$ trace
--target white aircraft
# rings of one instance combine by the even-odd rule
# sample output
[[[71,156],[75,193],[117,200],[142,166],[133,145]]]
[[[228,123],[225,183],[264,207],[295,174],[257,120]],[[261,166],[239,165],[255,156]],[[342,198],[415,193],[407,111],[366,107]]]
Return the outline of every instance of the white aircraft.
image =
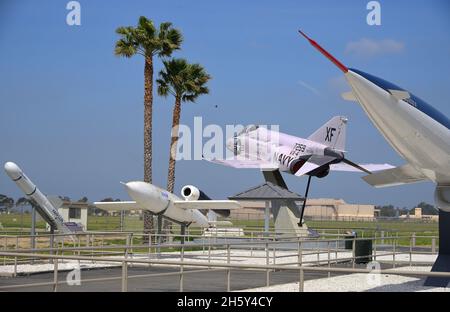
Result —
[[[436,204],[440,210],[439,215],[439,253],[431,271],[450,272],[450,129],[450,121],[447,117],[418,97],[406,90],[394,84],[359,70],[348,68],[340,62],[304,33],[299,31],[310,43],[337,66],[344,74],[353,91],[342,94],[344,99],[359,102],[371,121],[400,156],[406,160],[407,164],[368,175],[362,178],[374,187],[384,187],[426,181],[431,181],[435,183],[436,187],[434,195]],[[424,285],[445,287],[450,283],[450,278],[444,277],[428,277]]]
[[[406,90],[394,84],[359,70],[348,68],[301,31],[299,31],[310,43],[336,65],[344,74],[353,91],[343,94],[344,99],[359,102],[371,121],[395,150],[407,161],[405,165],[371,174],[363,177],[366,182],[375,187],[382,187],[405,184],[423,181],[432,181],[436,184],[435,199],[437,206],[442,210],[450,213],[450,121],[447,117],[418,97]]]
[[[330,170],[337,171],[363,172],[369,173],[394,167],[388,164],[357,164],[345,158],[346,125],[347,119],[341,116],[335,116],[306,139],[252,125],[248,126],[234,137],[227,140],[227,148],[233,152],[234,156],[228,159],[204,159],[212,162],[236,168],[257,168],[266,172],[270,171],[279,176],[278,181],[283,181],[278,185],[287,188],[279,173],[280,171],[292,174],[299,177],[308,174],[308,180],[302,209],[300,213],[300,225],[303,214],[312,176],[322,178],[329,174]]]
[[[205,159],[212,162],[236,168],[258,168],[264,170],[278,170],[298,176],[308,175],[322,178],[328,175],[330,170],[341,171],[364,172],[368,173],[394,167],[387,164],[357,164],[345,158],[345,147],[347,118],[340,116],[335,116],[306,139],[270,130],[264,127],[252,125],[246,127],[234,137],[227,140],[227,147],[235,155],[228,159]]]
[[[206,211],[211,210],[222,216],[228,216],[231,209],[240,209],[241,205],[237,201],[223,200],[212,200],[197,188],[191,185],[184,186],[181,191],[184,200],[171,193],[152,184],[140,181],[132,181],[127,183],[122,183],[133,201],[111,202],[94,202],[95,206],[101,209],[114,211],[129,210],[147,210],[154,214],[168,219],[183,226],[196,226],[204,228],[212,227],[218,224],[229,224],[229,222],[221,222],[209,220],[207,216],[199,210]]]

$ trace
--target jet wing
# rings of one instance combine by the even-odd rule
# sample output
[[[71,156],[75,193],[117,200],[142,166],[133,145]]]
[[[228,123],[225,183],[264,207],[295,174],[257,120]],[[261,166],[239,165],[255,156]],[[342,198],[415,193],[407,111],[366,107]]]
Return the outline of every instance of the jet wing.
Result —
[[[329,163],[335,159],[337,158],[330,156],[324,156],[312,155],[305,163],[295,174],[297,176],[302,176],[320,167]]]
[[[220,210],[224,210],[239,209],[243,207],[237,201],[223,200],[201,200],[189,201],[181,200],[179,201],[173,201],[173,205],[178,208],[185,209],[199,209]]]
[[[271,163],[266,161],[260,160],[254,160],[242,158],[229,158],[231,159],[226,159],[222,160],[218,159],[203,159],[210,162],[227,166],[235,168],[242,168],[265,169],[269,169],[273,170],[278,169],[278,167]]]
[[[134,210],[142,210],[143,208],[134,201],[119,201],[117,202],[96,202],[92,203],[98,208],[110,211]]]
[[[379,171],[384,170],[395,168],[395,167],[389,164],[358,164],[358,165],[371,172],[375,172]],[[334,171],[358,172],[363,172],[363,171],[356,168],[345,163],[337,163],[339,164],[334,164],[330,165],[330,169]]]
[[[403,166],[390,169],[384,170],[362,177],[362,179],[371,185],[378,188],[406,184],[413,183],[428,180],[428,178],[409,164]]]

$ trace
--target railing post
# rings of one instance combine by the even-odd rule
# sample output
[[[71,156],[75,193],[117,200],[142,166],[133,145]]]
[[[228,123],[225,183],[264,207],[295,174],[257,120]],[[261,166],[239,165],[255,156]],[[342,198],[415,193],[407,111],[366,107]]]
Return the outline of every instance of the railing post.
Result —
[[[17,264],[18,260],[16,255],[14,258],[14,271],[13,276],[16,277],[17,275]],[[16,245],[15,247],[17,253],[18,247],[18,236],[16,239]]]
[[[127,263],[128,262],[124,261],[122,263],[122,273],[121,288],[122,292],[127,292],[127,281],[128,277],[127,268],[128,268]]]
[[[86,247],[91,247],[91,255],[92,263],[94,263],[94,242],[92,238],[92,235],[94,234],[89,234],[87,238]]]
[[[232,268],[228,267],[227,272],[227,292],[230,292],[231,290],[231,269]],[[227,248],[227,264],[230,264],[231,262],[230,246],[228,243]]]
[[[335,245],[335,262],[337,265],[338,261],[338,246],[339,248],[338,242],[339,242],[338,240],[340,239],[340,235],[336,240]]]
[[[56,257],[53,261],[54,267],[54,280],[53,291],[56,292],[57,292],[58,280],[58,260]]]
[[[253,255],[253,239],[254,241],[253,235],[253,231],[251,231],[251,241],[250,254],[251,258]]]
[[[7,237],[4,237],[4,248],[3,248],[6,253],[7,247]],[[4,256],[3,261],[4,259],[3,263],[4,261],[3,265],[6,265],[6,256]]]
[[[352,268],[355,268],[355,258],[356,254],[355,250],[356,244],[356,238],[357,237],[353,236],[352,247]]]
[[[180,266],[180,280],[179,291],[182,292],[184,291],[184,267],[182,263]],[[184,246],[182,243],[181,250],[181,261],[183,264],[184,260]]]
[[[301,268],[300,267],[299,274],[299,292],[304,292],[304,270]]]
[[[396,243],[396,238],[393,238],[393,268],[397,267],[396,266],[396,245],[397,241]]]
[[[327,245],[328,259],[328,268],[332,267],[331,266],[330,261],[330,241],[327,241]],[[328,272],[328,278],[332,277],[331,276],[331,272],[329,270]]]
[[[275,236],[273,239],[273,250],[272,248],[273,252],[273,265],[276,265],[276,251]]]
[[[374,258],[373,256],[374,261],[376,261],[377,253],[377,232],[375,232],[374,242],[373,246],[373,250]]]
[[[434,236],[432,239],[432,252],[433,254],[436,253],[436,239]]]
[[[78,241],[78,256],[80,256],[81,241],[80,235],[78,233],[77,237]]]
[[[208,263],[212,262],[211,261],[211,241],[209,238],[208,243]],[[207,268],[211,268],[210,266]]]
[[[409,265],[411,268],[412,264],[412,254],[413,246],[412,248],[413,244],[413,237],[411,237],[410,240],[409,256]]]
[[[266,242],[265,246],[266,252],[266,264],[268,267],[269,263],[269,245],[267,241]],[[266,270],[266,287],[269,287],[270,285],[270,272],[268,268]]]
[[[414,233],[416,232],[412,233],[412,247],[416,247],[416,233]]]

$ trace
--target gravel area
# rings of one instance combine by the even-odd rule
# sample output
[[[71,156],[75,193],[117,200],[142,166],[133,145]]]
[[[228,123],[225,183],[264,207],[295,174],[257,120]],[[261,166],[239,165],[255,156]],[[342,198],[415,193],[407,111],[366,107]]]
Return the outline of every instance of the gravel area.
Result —
[[[337,276],[305,281],[304,286],[304,291],[309,292],[450,292],[450,288],[432,287],[427,287],[423,286],[424,278],[409,277],[389,274],[381,274],[377,276],[376,274],[348,274],[350,275]],[[243,290],[249,292],[298,292],[298,283],[289,283],[286,284]],[[403,267],[389,270],[431,271],[431,266],[422,266],[420,267]]]
[[[59,260],[58,265],[58,271],[68,271],[80,268],[81,269],[103,268],[108,267],[117,266],[119,265],[105,262],[97,262],[93,263],[92,261],[81,261],[79,262],[75,260]],[[17,265],[17,274],[26,274],[48,272],[54,272],[54,265],[50,263],[38,263],[36,264],[21,264]],[[14,273],[14,265],[4,265],[0,267],[0,275],[10,275]]]

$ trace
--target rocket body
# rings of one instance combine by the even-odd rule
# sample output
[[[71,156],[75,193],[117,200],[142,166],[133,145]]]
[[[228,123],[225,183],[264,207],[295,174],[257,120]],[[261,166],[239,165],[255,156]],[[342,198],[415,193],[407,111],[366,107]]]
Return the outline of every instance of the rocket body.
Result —
[[[38,205],[37,209],[40,215],[44,218],[46,222],[55,227],[62,233],[71,233],[70,229],[64,224],[64,219],[59,213],[57,209],[48,199],[36,186],[23,172],[19,167],[19,166],[12,162],[7,162],[4,167],[7,174],[16,184],[28,198],[34,201]]]

